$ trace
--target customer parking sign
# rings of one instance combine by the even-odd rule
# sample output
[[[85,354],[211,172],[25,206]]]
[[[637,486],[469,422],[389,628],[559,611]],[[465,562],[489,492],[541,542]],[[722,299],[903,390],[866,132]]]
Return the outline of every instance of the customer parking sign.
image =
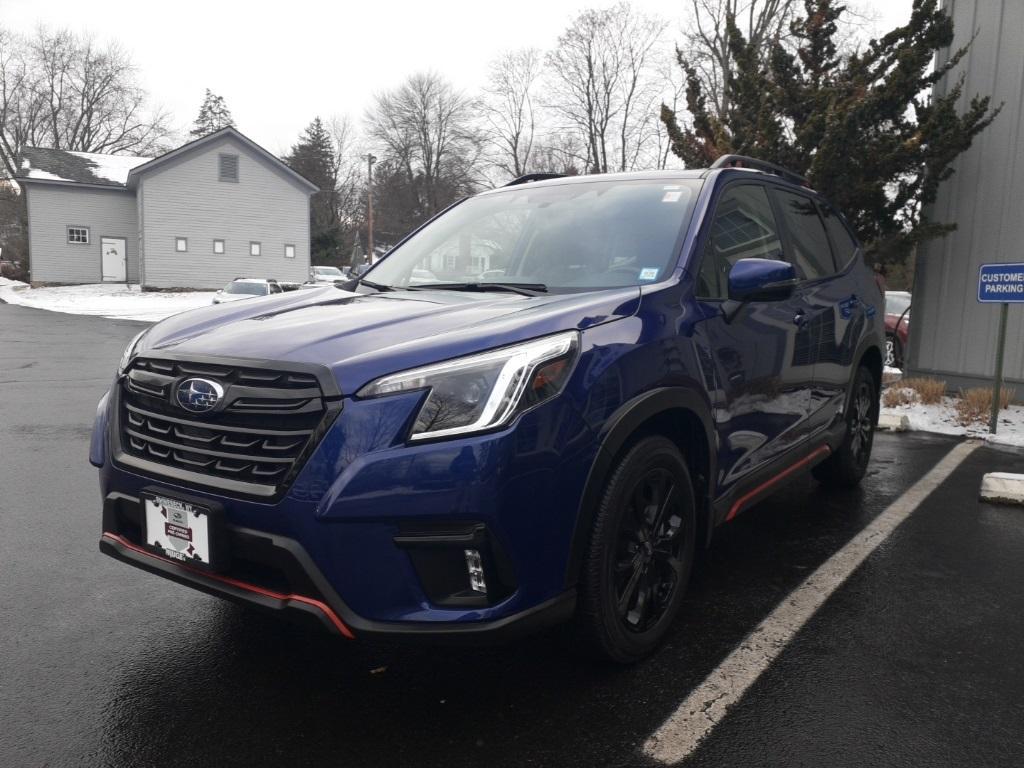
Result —
[[[984,303],[1024,303],[1024,263],[1007,263],[981,265],[979,276],[978,301]]]

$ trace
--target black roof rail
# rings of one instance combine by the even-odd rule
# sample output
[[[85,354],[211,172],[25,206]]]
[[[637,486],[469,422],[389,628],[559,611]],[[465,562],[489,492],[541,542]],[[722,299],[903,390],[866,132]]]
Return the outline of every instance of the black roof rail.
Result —
[[[529,173],[514,179],[503,186],[507,187],[536,181],[540,181],[559,178],[564,178],[567,174],[551,173]]]
[[[785,180],[810,189],[811,185],[806,178],[777,164],[743,155],[733,154],[727,154],[719,157],[711,164],[710,169],[733,168],[746,168],[779,176]]]

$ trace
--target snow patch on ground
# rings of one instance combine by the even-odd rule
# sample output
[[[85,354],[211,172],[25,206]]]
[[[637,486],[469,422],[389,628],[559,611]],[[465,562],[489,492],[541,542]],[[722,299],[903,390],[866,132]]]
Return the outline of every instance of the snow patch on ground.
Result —
[[[213,291],[141,292],[138,287],[112,283],[60,287],[30,288],[27,284],[0,277],[0,300],[12,304],[72,314],[95,315],[116,319],[125,319],[156,322],[174,314],[211,304]]]
[[[966,427],[958,424],[956,410],[956,398],[946,396],[940,404],[928,405],[917,403],[909,405],[890,407],[882,407],[881,412],[897,417],[907,416],[910,430],[981,439],[993,444],[1024,447],[1024,406],[1012,405],[1000,413],[997,435],[988,434],[988,424],[976,423]]]

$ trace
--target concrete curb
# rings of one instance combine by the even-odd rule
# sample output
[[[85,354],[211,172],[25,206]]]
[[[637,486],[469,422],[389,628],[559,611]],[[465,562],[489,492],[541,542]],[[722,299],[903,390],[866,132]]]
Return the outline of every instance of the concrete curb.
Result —
[[[988,473],[983,476],[980,492],[980,498],[985,501],[1024,506],[1024,474],[1019,474],[1000,472]]]
[[[877,429],[882,430],[896,432],[902,432],[909,429],[909,420],[907,416],[883,412],[880,414]]]

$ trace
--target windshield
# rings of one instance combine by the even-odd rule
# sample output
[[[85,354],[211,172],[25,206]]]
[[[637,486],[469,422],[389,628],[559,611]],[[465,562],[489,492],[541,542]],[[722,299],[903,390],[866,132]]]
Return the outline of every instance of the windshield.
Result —
[[[268,285],[264,283],[246,282],[231,282],[224,288],[224,292],[230,294],[263,295],[268,294]]]
[[[314,267],[315,274],[325,276],[344,276],[340,269],[336,267]]]
[[[910,294],[900,292],[896,293],[892,292],[887,292],[885,297],[886,309],[886,313],[892,315],[901,315],[911,306],[911,298]]]
[[[671,179],[659,181],[598,181],[509,190],[469,199],[410,238],[367,273],[368,280],[375,284],[399,287],[417,287],[449,283],[500,283],[541,285],[551,289],[580,290],[638,285],[663,279],[675,266],[682,233],[690,218],[701,181],[694,179]]]

